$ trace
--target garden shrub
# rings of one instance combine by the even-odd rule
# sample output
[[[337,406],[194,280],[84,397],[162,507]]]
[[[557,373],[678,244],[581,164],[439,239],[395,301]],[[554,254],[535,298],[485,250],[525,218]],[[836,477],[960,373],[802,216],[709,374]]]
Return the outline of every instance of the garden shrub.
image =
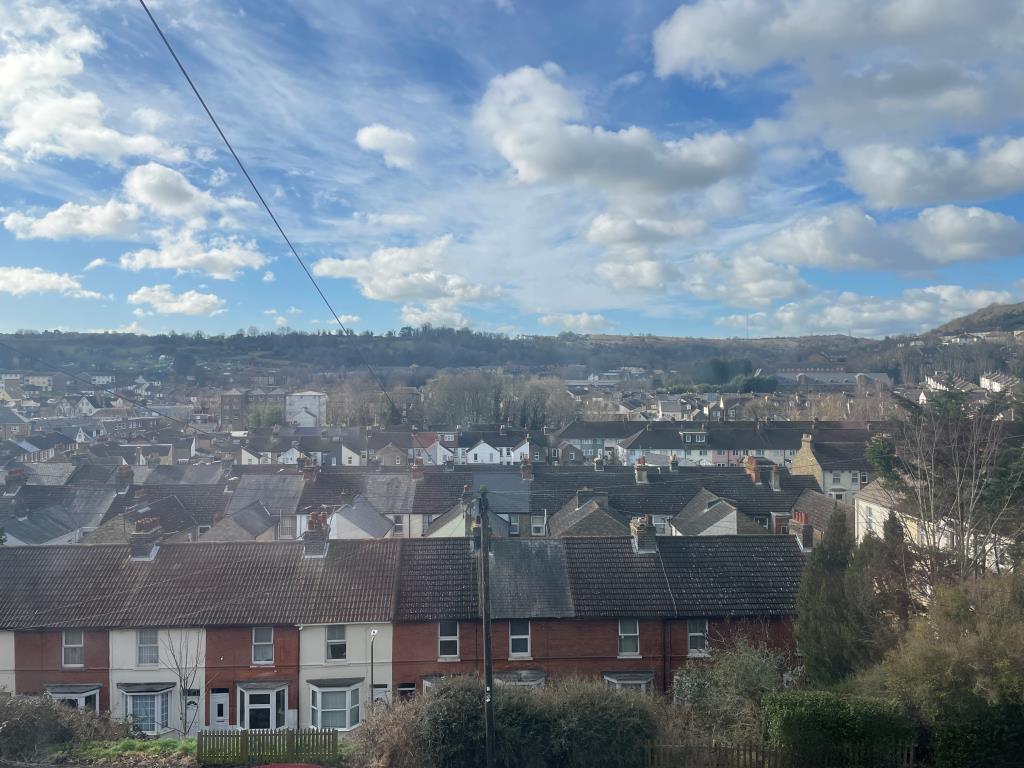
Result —
[[[958,717],[941,720],[933,726],[933,749],[937,768],[1013,768],[1021,764],[1024,753],[1024,707],[1019,704],[1004,704],[985,707],[967,717]]]
[[[911,720],[896,703],[887,700],[844,696],[826,691],[790,691],[771,694],[765,698],[763,717],[764,739],[770,743],[791,748],[800,753],[826,752],[849,746],[869,744],[888,747],[915,741],[916,729]]]
[[[121,739],[128,736],[128,726],[112,721],[109,716],[73,710],[58,701],[43,697],[3,696],[0,700],[0,759],[25,760],[45,754],[51,747],[73,742]]]

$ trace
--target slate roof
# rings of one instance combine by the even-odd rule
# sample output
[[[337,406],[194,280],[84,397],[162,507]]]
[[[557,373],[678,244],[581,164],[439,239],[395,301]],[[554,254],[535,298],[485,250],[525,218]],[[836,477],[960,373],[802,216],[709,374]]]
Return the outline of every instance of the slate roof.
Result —
[[[227,507],[227,513],[231,514],[242,509],[255,501],[261,502],[270,514],[277,516],[296,514],[305,481],[301,474],[243,474],[237,487],[231,495]]]
[[[114,497],[113,488],[92,487],[43,486],[23,485],[14,496],[0,496],[0,526],[13,538],[26,544],[42,544],[67,535],[81,528],[97,527],[105,517]]]
[[[548,534],[554,537],[573,536],[613,536],[628,534],[628,524],[613,514],[596,499],[592,499],[579,506],[569,504],[548,520]]]
[[[357,496],[352,503],[341,506],[335,513],[332,523],[333,535],[343,539],[372,537],[377,539],[384,536],[393,528],[393,522],[382,515],[362,496]]]
[[[816,438],[812,444],[813,455],[823,470],[827,471],[836,470],[873,471],[872,466],[865,456],[865,443],[847,443],[821,442]]]
[[[492,539],[491,583],[492,587],[492,616],[497,619],[520,618],[553,618],[570,617],[575,615],[571,597],[564,548],[559,541],[539,539]]]
[[[851,532],[855,523],[854,510],[852,506],[839,501],[817,491],[809,490],[800,495],[793,509],[804,513],[812,527],[821,532],[825,531],[835,509],[845,512]],[[863,496],[863,489],[857,496]],[[870,488],[870,484],[864,488]]]
[[[157,484],[195,484],[199,485],[212,484],[220,482],[224,473],[224,466],[218,462],[217,464],[209,464],[161,466],[154,467],[147,477],[144,484],[148,485]]]
[[[254,540],[258,537],[277,525],[277,520],[270,515],[263,504],[258,501],[254,501],[236,512],[221,519],[202,536],[202,541],[249,540]],[[235,535],[228,533],[232,528],[238,529]]]
[[[672,597],[657,554],[638,554],[633,551],[631,539],[627,536],[604,538],[569,538],[560,540],[564,547],[571,591],[576,615],[580,617],[667,617],[675,615],[672,605]],[[670,537],[661,537],[659,543]]]
[[[29,462],[15,465],[25,470],[27,484],[36,485],[64,485],[76,468],[74,464],[66,462]],[[6,480],[6,473],[5,469],[0,469],[0,485]]]
[[[398,542],[391,540],[332,541],[325,559],[305,559],[301,542],[207,542],[161,545],[153,561],[131,562],[127,545],[24,547],[0,547],[0,571],[6,588],[0,593],[0,627],[7,629],[33,629],[49,627],[152,627],[322,623],[390,621],[394,606]]]
[[[78,466],[67,479],[67,485],[106,485],[114,482],[114,475],[117,465],[110,463],[91,463]]]
[[[128,512],[134,507],[141,504],[147,504],[170,497],[176,497],[196,525],[210,525],[223,514],[230,498],[229,494],[224,493],[225,483],[204,485],[160,485],[131,485],[126,494],[118,494],[111,505],[106,519]]]
[[[11,409],[6,407],[0,407],[0,424],[14,424],[19,425],[27,423],[28,419],[25,418]]]
[[[679,432],[661,429],[657,430],[648,430],[644,429],[619,443],[622,448],[630,450],[646,449],[667,450],[683,450],[686,446]]]

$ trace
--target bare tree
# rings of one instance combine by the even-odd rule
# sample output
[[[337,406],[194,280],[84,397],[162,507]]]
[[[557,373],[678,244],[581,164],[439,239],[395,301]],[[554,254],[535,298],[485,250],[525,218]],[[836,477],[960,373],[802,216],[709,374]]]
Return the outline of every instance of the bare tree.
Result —
[[[905,417],[894,422],[891,440],[875,442],[868,450],[868,456],[878,471],[882,487],[887,491],[904,524],[908,540],[915,548],[928,592],[940,583],[980,577],[991,571],[1016,566],[1018,545],[1024,538],[1024,457],[1020,425],[1001,419],[1002,403],[998,400],[976,407],[958,391],[933,394],[926,407],[904,400],[900,402]]]
[[[189,706],[189,692],[196,689],[205,663],[203,656],[203,644],[198,633],[187,629],[167,630],[164,634],[163,645],[167,666],[176,677],[180,716],[179,721],[180,728],[175,728],[183,737],[187,737],[200,719],[202,714],[202,706],[193,706],[191,712]]]

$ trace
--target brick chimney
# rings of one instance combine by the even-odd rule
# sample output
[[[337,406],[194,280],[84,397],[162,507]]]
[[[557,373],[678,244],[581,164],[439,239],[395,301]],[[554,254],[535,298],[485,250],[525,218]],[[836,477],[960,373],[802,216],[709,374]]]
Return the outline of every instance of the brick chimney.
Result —
[[[7,471],[4,488],[4,495],[8,496],[12,496],[16,494],[22,485],[27,482],[27,471],[22,467],[16,467]]]
[[[635,479],[637,484],[648,484],[648,468],[644,456],[637,459],[635,466]]]
[[[327,555],[329,540],[329,530],[326,513],[320,510],[315,510],[308,515],[307,528],[303,535],[303,557],[309,559],[323,559]]]
[[[528,457],[524,457],[520,465],[521,476],[523,481],[533,481],[533,476],[532,465]]]
[[[669,465],[670,472],[678,472],[679,468],[679,461],[676,455],[672,454],[670,458]]]
[[[630,532],[634,551],[639,554],[655,554],[658,550],[656,529],[651,515],[645,515],[630,519]]]
[[[134,529],[129,538],[130,559],[134,561],[152,561],[157,553],[163,534],[163,530],[158,517],[144,517],[135,522]]]
[[[754,485],[761,485],[760,468],[756,457],[748,455],[744,460],[744,469],[746,474],[751,480]]]
[[[771,489],[775,492],[781,492],[781,484],[779,472],[779,467],[773,463],[769,469],[769,482]]]
[[[813,445],[813,434],[802,434],[801,443],[801,450],[810,450]]]
[[[134,479],[134,471],[132,467],[127,465],[121,465],[116,468],[115,475],[116,491],[118,495],[125,495],[129,491]]]
[[[419,481],[424,479],[425,472],[422,458],[416,458],[410,466],[410,476],[413,481]]]
[[[302,473],[304,482],[309,483],[315,482],[318,475],[319,469],[312,460],[307,458],[302,464]]]
[[[603,457],[599,455],[594,458],[593,461],[594,470],[599,472],[604,471],[604,461]]]

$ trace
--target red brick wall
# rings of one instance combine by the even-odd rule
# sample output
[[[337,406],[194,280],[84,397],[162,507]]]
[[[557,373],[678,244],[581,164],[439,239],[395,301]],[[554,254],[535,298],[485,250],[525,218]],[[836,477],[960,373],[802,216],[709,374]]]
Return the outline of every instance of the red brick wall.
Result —
[[[15,640],[16,692],[22,694],[43,694],[48,684],[69,684],[102,683],[99,705],[102,712],[110,710],[109,670],[109,639],[107,630],[84,631],[84,667],[65,669],[62,663],[62,631],[36,632],[16,632]]]
[[[603,672],[650,671],[654,673],[656,689],[666,691],[670,687],[673,670],[694,661],[688,657],[687,621],[643,620],[639,622],[640,658],[618,658],[618,623],[616,619],[561,619],[557,620],[532,620],[531,625],[531,659],[509,659],[508,620],[492,621],[492,643],[495,672],[518,669],[543,669],[552,678],[579,676],[600,679]],[[403,683],[415,683],[420,689],[423,676],[482,673],[482,640],[479,622],[460,622],[460,656],[457,662],[442,662],[437,659],[437,623],[395,624],[393,651],[393,680],[396,688]],[[781,619],[711,619],[708,628],[708,642],[712,649],[734,643],[739,636],[789,651],[795,650],[791,618]]]
[[[237,683],[256,680],[286,681],[288,685],[288,709],[298,709],[299,693],[299,630],[293,626],[274,626],[274,665],[253,665],[252,660],[252,627],[232,627],[208,628],[206,634],[206,723],[210,722],[209,702],[211,690],[217,688],[229,688],[229,723],[235,725],[238,704]]]

